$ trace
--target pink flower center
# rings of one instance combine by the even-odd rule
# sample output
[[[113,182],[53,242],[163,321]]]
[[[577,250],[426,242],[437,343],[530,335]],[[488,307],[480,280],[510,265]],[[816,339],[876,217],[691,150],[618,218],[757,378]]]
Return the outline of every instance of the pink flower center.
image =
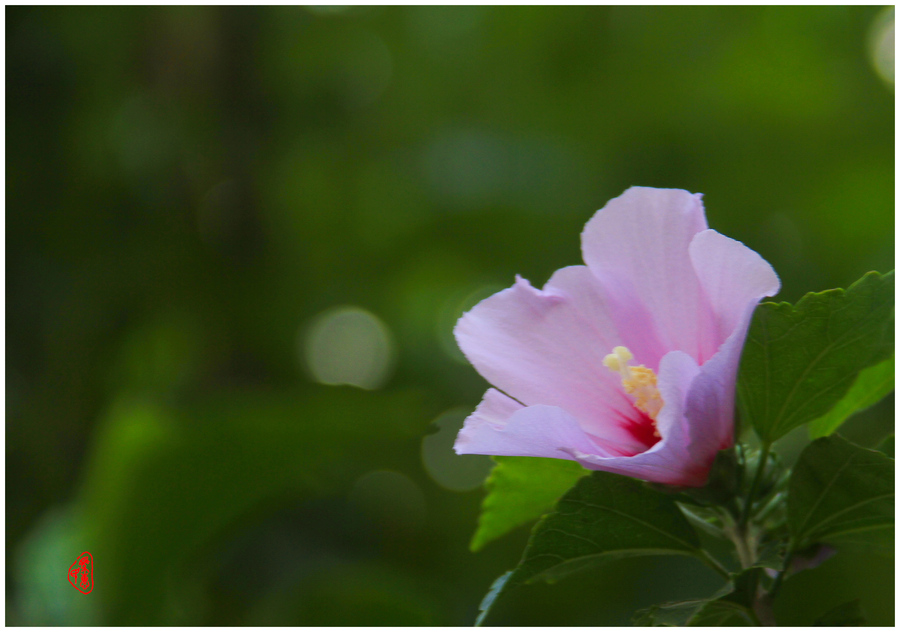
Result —
[[[613,349],[613,353],[606,356],[603,361],[605,366],[621,375],[623,388],[632,400],[635,408],[645,414],[652,424],[654,438],[659,439],[660,435],[656,425],[656,419],[664,404],[657,387],[657,377],[654,371],[642,365],[631,366],[627,363],[633,359],[633,355],[625,346],[618,346]]]

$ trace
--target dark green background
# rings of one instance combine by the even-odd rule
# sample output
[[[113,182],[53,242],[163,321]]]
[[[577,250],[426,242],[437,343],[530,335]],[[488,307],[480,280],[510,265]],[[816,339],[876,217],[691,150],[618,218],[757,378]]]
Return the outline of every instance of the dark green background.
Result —
[[[6,8],[7,261],[6,468],[7,622],[13,624],[374,624],[469,625],[491,580],[515,564],[528,534],[524,529],[474,555],[467,550],[483,492],[445,490],[424,469],[420,446],[434,419],[448,409],[474,407],[487,384],[454,354],[449,331],[469,294],[509,285],[517,272],[539,285],[558,267],[580,263],[579,232],[595,210],[633,184],[704,192],[710,226],[757,249],[780,273],[785,301],[809,291],[847,285],[870,269],[894,268],[894,91],[874,70],[869,44],[881,7],[832,7],[402,8]],[[634,609],[664,600],[706,596],[718,587],[716,576],[693,560],[650,558],[616,562],[556,585],[525,587],[497,606],[493,622],[509,624],[624,624]],[[378,316],[392,332],[398,362],[386,385],[373,391],[314,384],[297,346],[312,317],[335,305],[357,305]],[[859,597],[873,624],[893,623],[893,562],[854,551],[787,581],[779,607],[784,623],[807,624],[829,605]],[[853,420],[847,436],[871,446],[892,428],[891,401]],[[86,549],[95,557],[95,590],[85,597],[66,584],[66,568]]]

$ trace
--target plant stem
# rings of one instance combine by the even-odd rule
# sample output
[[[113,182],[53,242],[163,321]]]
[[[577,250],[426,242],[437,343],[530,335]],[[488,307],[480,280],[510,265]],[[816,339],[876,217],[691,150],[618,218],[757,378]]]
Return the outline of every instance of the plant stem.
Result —
[[[771,593],[766,593],[755,599],[752,610],[757,620],[757,626],[776,626],[777,624],[773,611]]]
[[[783,563],[783,570],[778,573],[774,580],[770,590],[768,592],[769,597],[773,600],[778,590],[779,590],[785,575],[788,573],[794,552],[792,543],[785,556]]]
[[[738,527],[734,534],[735,537],[733,539],[742,569],[750,568],[756,560],[755,544],[751,540],[750,535],[747,531],[746,527]]]
[[[755,495],[765,469],[768,459],[771,445],[768,441],[763,443],[758,465],[744,504],[741,516],[738,525],[738,529],[739,533],[743,534],[749,521],[750,516]]]
[[[774,600],[786,574],[788,573],[794,552],[793,542],[791,544],[785,556],[783,563],[784,568],[776,576],[770,590],[760,595],[754,602],[754,611],[763,625],[769,626],[773,626],[777,625],[772,608]]]
[[[734,545],[742,569],[749,568],[756,560],[756,536],[749,531],[748,527],[742,527],[737,523],[735,518],[726,513],[722,515],[724,532]]]

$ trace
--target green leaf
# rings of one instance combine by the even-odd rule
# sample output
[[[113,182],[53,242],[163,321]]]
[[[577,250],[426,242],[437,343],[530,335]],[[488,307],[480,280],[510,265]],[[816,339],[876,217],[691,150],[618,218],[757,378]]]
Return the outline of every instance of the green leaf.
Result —
[[[710,598],[668,603],[654,606],[638,613],[633,620],[634,626],[669,626],[673,627],[696,626],[749,626],[758,625],[753,606],[758,586],[763,570],[757,566],[732,575],[729,583]]]
[[[475,626],[480,626],[497,597],[503,589],[513,571],[508,571],[498,578],[492,583],[491,587],[479,606],[479,614],[475,622]]]
[[[557,504],[553,512],[543,517],[535,527],[519,565],[499,583],[495,583],[483,606],[482,620],[495,600],[509,588],[541,578],[552,581],[605,560],[631,556],[663,554],[699,555],[699,538],[670,496],[652,489],[636,480],[605,472],[595,472],[581,479]]]
[[[699,540],[695,531],[670,497],[654,490],[631,478],[604,472],[594,472],[591,476],[581,479],[572,490],[560,499],[553,512],[544,517],[535,527],[522,559],[509,581],[510,585],[532,581],[538,578],[556,579],[603,559],[656,554],[697,554],[699,547]]]
[[[705,604],[686,624],[691,627],[714,627],[725,626],[732,627],[757,625],[749,609],[729,601],[722,601],[716,600]]]
[[[794,549],[798,550],[817,541],[835,544],[893,542],[894,512],[894,461],[882,453],[857,446],[836,435],[814,440],[802,452],[792,474],[788,496],[788,525],[794,541]]]
[[[693,627],[726,626],[755,626],[760,624],[753,611],[759,584],[764,570],[759,567],[752,567],[732,575],[729,585],[697,610],[695,614],[688,621],[687,625]]]
[[[855,381],[842,399],[826,414],[810,423],[809,428],[810,438],[816,438],[829,435],[840,427],[850,416],[875,404],[894,390],[894,359],[892,355],[889,359],[860,371]]]
[[[762,440],[770,443],[796,427],[827,414],[846,394],[861,370],[885,360],[893,354],[894,274],[869,272],[846,290],[837,289],[807,294],[794,307],[788,303],[763,303],[756,310],[743,351],[738,382],[738,393],[742,417],[749,420]]]
[[[683,627],[700,608],[708,603],[708,599],[696,599],[655,605],[637,612],[631,621],[635,627],[660,627]]]
[[[782,571],[784,568],[784,559],[786,543],[784,539],[778,538],[764,543],[760,548],[757,554],[757,558],[754,565],[766,569],[777,571]]]
[[[877,447],[876,445],[877,450],[883,453],[887,456],[893,459],[895,454],[894,449],[895,438],[894,435],[890,435],[881,441]]]
[[[488,543],[504,535],[516,527],[538,518],[552,509],[554,503],[582,477],[591,473],[576,462],[567,460],[532,457],[494,457],[496,464],[485,483],[488,493],[484,500],[478,526],[470,545],[471,551],[478,551]]]
[[[844,603],[830,610],[815,621],[813,625],[817,627],[852,627],[865,625],[865,617],[861,609],[860,601],[857,599],[852,601]]]

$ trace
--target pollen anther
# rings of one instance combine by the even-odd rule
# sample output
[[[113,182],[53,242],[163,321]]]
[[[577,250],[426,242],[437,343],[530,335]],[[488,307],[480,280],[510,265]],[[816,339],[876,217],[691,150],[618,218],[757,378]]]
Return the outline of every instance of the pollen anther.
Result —
[[[664,404],[657,387],[657,377],[653,370],[642,365],[634,366],[629,366],[628,362],[633,359],[633,355],[625,346],[618,346],[613,349],[613,353],[606,356],[603,361],[604,365],[611,370],[620,374],[622,378],[622,385],[626,393],[633,398],[635,407],[647,414],[654,421],[654,436],[659,437],[659,433],[656,427],[656,418]]]

